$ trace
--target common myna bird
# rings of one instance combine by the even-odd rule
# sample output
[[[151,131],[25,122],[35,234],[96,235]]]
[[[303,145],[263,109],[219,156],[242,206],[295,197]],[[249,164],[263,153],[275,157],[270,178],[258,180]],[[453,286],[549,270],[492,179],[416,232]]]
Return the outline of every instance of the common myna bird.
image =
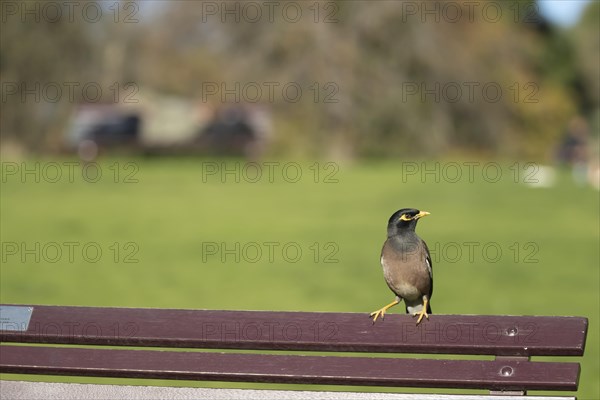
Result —
[[[427,319],[432,312],[430,304],[433,288],[432,262],[427,244],[414,232],[419,219],[431,213],[409,208],[405,208],[395,212],[389,219],[387,229],[387,238],[383,246],[381,254],[381,262],[385,280],[390,289],[397,295],[393,302],[370,314],[374,324],[380,315],[383,320],[386,311],[404,299],[406,307],[406,312],[418,317],[417,326],[425,315]]]

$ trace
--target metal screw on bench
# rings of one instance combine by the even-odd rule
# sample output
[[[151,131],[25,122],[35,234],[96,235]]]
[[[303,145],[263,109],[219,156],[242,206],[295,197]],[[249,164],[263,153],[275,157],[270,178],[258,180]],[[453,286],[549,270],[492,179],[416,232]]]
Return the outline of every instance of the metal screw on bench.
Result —
[[[419,219],[431,213],[408,208],[397,210],[390,218],[387,227],[387,238],[383,246],[381,254],[381,262],[386,282],[392,291],[396,294],[396,298],[393,302],[370,314],[374,324],[380,315],[383,321],[386,311],[404,299],[406,307],[406,312],[418,317],[417,326],[425,315],[427,319],[432,312],[429,302],[432,296],[433,287],[432,266],[431,258],[427,245],[415,232],[416,226]]]
[[[516,336],[518,332],[518,328],[516,327],[510,327],[512,328],[508,328],[506,332],[508,336],[512,336],[510,337]]]
[[[507,365],[500,370],[501,375],[504,376],[512,376],[513,374],[513,369]]]

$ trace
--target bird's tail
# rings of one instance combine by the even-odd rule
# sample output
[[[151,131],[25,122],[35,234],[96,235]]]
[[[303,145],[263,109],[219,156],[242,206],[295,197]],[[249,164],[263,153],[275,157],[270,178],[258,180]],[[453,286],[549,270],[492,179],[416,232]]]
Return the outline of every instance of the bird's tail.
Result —
[[[432,314],[431,306],[429,302],[427,304],[427,310],[426,310],[428,314]]]

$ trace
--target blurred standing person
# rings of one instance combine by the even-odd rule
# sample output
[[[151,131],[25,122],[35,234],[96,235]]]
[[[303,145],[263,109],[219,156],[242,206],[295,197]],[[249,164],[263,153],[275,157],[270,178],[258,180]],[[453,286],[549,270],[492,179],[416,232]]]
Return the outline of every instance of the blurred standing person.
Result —
[[[557,161],[561,164],[571,166],[573,178],[577,184],[581,185],[586,184],[588,172],[589,150],[590,133],[588,124],[582,116],[577,116],[572,118],[568,124],[564,135],[559,145],[557,153]]]

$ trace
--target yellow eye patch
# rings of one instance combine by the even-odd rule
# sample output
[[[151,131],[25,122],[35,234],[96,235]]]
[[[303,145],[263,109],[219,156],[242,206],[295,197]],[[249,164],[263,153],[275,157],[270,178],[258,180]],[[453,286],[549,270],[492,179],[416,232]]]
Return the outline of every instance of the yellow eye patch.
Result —
[[[407,221],[409,221],[413,219],[413,218],[409,216],[406,214],[402,214],[400,218],[400,220]]]

